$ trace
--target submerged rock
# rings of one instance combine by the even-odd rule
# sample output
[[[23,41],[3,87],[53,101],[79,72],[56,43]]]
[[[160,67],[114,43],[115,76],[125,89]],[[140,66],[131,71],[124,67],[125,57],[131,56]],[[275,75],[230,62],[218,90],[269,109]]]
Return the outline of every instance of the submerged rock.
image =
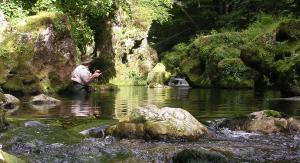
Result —
[[[219,153],[215,152],[211,152],[204,150],[197,150],[199,151],[186,149],[180,152],[179,152],[173,156],[173,159],[172,159],[174,163],[192,162],[196,163],[199,162],[213,162],[224,163],[229,162],[226,158],[226,157]]]
[[[41,94],[37,96],[34,96],[31,101],[32,104],[37,105],[58,105],[62,102],[61,101],[52,97],[42,94]]]
[[[46,125],[42,123],[37,121],[28,121],[24,123],[25,127],[42,127]]]
[[[185,110],[178,108],[172,108],[166,107],[162,108],[158,108],[152,105],[145,107],[139,107],[132,110],[129,114],[119,121],[119,123],[107,129],[107,133],[110,134],[121,137],[136,138],[166,139],[173,138],[177,139],[178,138],[195,139],[207,134],[208,131],[206,127],[194,118],[190,113]]]
[[[289,119],[285,117],[280,113],[276,111],[270,110],[262,110],[264,111],[260,111],[252,113],[247,116],[224,120],[219,126],[220,127],[226,127],[231,129],[232,130],[244,130],[250,132],[259,132],[267,134],[274,133],[284,132],[295,131],[297,132],[300,131],[300,121],[296,120],[297,119],[289,118]]]

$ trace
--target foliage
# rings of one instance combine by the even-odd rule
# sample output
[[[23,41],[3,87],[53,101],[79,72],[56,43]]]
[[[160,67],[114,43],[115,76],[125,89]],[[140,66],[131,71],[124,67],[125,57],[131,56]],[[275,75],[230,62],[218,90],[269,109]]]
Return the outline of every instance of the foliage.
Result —
[[[38,12],[44,11],[43,12],[47,11],[48,12],[56,12],[60,10],[58,9],[56,4],[57,0],[37,0],[37,1],[32,8],[32,12],[33,11],[37,13]]]
[[[28,15],[29,11],[23,9],[21,5],[15,0],[5,1],[0,2],[0,10],[4,13],[6,17],[11,23],[15,24],[19,22],[20,20]]]

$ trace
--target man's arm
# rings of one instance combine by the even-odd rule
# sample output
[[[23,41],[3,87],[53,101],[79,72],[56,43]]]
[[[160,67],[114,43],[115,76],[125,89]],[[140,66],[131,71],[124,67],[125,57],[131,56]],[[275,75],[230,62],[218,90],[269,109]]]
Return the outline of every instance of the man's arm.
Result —
[[[101,74],[100,70],[97,70],[92,74],[88,71],[82,74],[82,78],[81,76],[82,80],[86,83],[84,84],[88,84],[87,85],[91,83],[97,78],[101,75]]]

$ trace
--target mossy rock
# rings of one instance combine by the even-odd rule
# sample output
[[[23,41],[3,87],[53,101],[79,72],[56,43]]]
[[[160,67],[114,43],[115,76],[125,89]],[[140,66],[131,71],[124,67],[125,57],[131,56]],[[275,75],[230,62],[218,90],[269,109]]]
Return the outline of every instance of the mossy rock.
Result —
[[[41,89],[39,85],[39,79],[34,74],[31,70],[30,66],[28,66],[20,64],[15,68],[11,70],[6,82],[2,85],[2,87],[6,93],[7,92],[14,94],[21,95],[28,95],[37,94],[41,92]]]
[[[171,73],[167,72],[165,67],[163,63],[158,63],[149,73],[147,78],[147,82],[148,84],[152,83],[156,83],[161,84],[163,85],[167,83],[167,82],[170,78],[171,77]]]

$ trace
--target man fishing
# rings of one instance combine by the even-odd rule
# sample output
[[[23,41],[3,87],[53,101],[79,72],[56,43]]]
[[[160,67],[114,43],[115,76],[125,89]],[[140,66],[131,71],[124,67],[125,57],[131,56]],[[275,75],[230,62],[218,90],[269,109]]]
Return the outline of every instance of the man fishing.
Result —
[[[76,67],[73,71],[71,75],[71,79],[73,82],[73,91],[76,95],[81,97],[85,97],[90,94],[92,90],[90,86],[90,84],[102,74],[100,70],[96,70],[93,74],[90,72],[89,68],[93,59],[90,57],[87,56],[82,59],[82,64]]]

